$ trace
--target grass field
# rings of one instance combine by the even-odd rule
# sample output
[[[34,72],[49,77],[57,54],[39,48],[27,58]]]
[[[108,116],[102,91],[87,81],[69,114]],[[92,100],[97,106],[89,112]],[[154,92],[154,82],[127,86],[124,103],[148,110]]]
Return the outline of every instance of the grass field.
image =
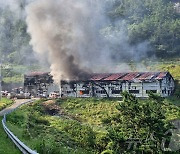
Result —
[[[6,98],[2,98],[0,101],[0,111],[10,105],[13,104],[13,100],[8,99]]]

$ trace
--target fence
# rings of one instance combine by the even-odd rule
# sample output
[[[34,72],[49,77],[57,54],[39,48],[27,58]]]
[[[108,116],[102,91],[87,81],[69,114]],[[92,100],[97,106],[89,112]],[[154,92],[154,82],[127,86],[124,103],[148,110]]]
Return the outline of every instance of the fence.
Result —
[[[4,129],[4,130],[8,136],[13,142],[17,147],[23,154],[38,154],[37,152],[32,150],[28,147],[21,141],[7,128],[6,123],[6,115],[9,114],[15,110],[22,105],[28,103],[32,102],[32,100],[28,101],[27,101],[22,104],[13,110],[6,114],[4,116],[2,120],[2,125]]]

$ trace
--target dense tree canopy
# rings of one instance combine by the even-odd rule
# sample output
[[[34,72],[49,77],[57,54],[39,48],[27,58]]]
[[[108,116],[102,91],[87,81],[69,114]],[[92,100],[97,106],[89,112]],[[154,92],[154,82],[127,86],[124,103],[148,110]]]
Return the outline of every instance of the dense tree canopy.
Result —
[[[145,40],[149,42],[151,46],[150,53],[160,57],[176,56],[180,56],[180,43],[179,45],[180,39],[180,14],[177,7],[175,9],[175,1],[167,0],[159,0],[155,1],[149,0],[117,0],[112,10],[109,14],[111,19],[115,22],[119,20],[124,20],[127,24],[128,33],[129,39],[130,44],[137,44]]]
[[[30,38],[27,32],[26,33],[27,27],[27,26],[24,19],[19,18],[7,7],[5,8],[0,8],[0,51],[1,59],[2,63],[6,63],[23,64],[25,61],[27,64],[27,59],[30,63],[34,57],[33,58],[32,50],[31,46],[29,44]]]
[[[153,94],[149,94],[150,99],[144,102],[139,100],[131,94],[127,92],[122,93],[123,97],[123,101],[118,104],[117,108],[119,113],[115,115],[104,120],[104,123],[108,124],[108,134],[110,141],[109,146],[107,146],[108,151],[112,153],[150,153],[164,153],[163,148],[169,144],[162,146],[162,142],[164,138],[166,141],[170,141],[170,136],[167,135],[166,132],[173,127],[169,122],[165,120],[166,111],[166,107],[171,108],[170,104],[163,104],[163,100],[160,96]],[[174,108],[178,111],[179,113],[178,108]]]

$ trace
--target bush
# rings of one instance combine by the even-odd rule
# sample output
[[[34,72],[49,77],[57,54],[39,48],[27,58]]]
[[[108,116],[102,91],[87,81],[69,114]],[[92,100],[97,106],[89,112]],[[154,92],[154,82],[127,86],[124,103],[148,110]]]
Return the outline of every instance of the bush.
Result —
[[[88,126],[86,125],[82,125],[78,122],[74,121],[71,121],[66,123],[64,128],[63,130],[67,132],[73,139],[74,141],[78,143],[83,147],[94,147],[95,143],[95,134],[92,129]]]
[[[25,125],[24,124],[25,119],[24,115],[19,112],[15,112],[13,113],[8,115],[8,118],[7,118],[9,122],[13,123],[11,124],[15,124],[19,126]]]

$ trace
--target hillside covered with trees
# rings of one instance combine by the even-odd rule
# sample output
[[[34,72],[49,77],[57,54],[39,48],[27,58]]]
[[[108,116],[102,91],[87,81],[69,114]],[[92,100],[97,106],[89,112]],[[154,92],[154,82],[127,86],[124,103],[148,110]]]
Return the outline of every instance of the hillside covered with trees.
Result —
[[[105,37],[107,33],[113,34],[121,30],[123,25],[123,31],[126,31],[128,35],[126,39],[127,39],[128,43],[133,46],[139,43],[146,41],[148,45],[148,54],[153,55],[159,58],[175,57],[179,58],[180,54],[180,17],[180,12],[178,7],[174,7],[177,1],[167,0],[159,0],[155,1],[143,0],[113,0],[107,0],[106,3],[107,3],[105,13],[109,19],[110,24],[104,25],[105,33]],[[15,13],[7,6],[5,7],[0,7],[0,47],[1,63],[26,64],[35,62],[32,47],[29,45],[30,37],[27,33],[27,26],[25,21],[25,17],[17,17],[16,13]],[[121,34],[118,38],[117,42],[112,44],[111,50],[113,51],[115,56],[123,52],[118,52],[123,49],[119,40],[121,40]],[[22,10],[22,13],[24,13],[26,3],[22,1],[19,5]],[[118,24],[120,21],[120,25]]]

